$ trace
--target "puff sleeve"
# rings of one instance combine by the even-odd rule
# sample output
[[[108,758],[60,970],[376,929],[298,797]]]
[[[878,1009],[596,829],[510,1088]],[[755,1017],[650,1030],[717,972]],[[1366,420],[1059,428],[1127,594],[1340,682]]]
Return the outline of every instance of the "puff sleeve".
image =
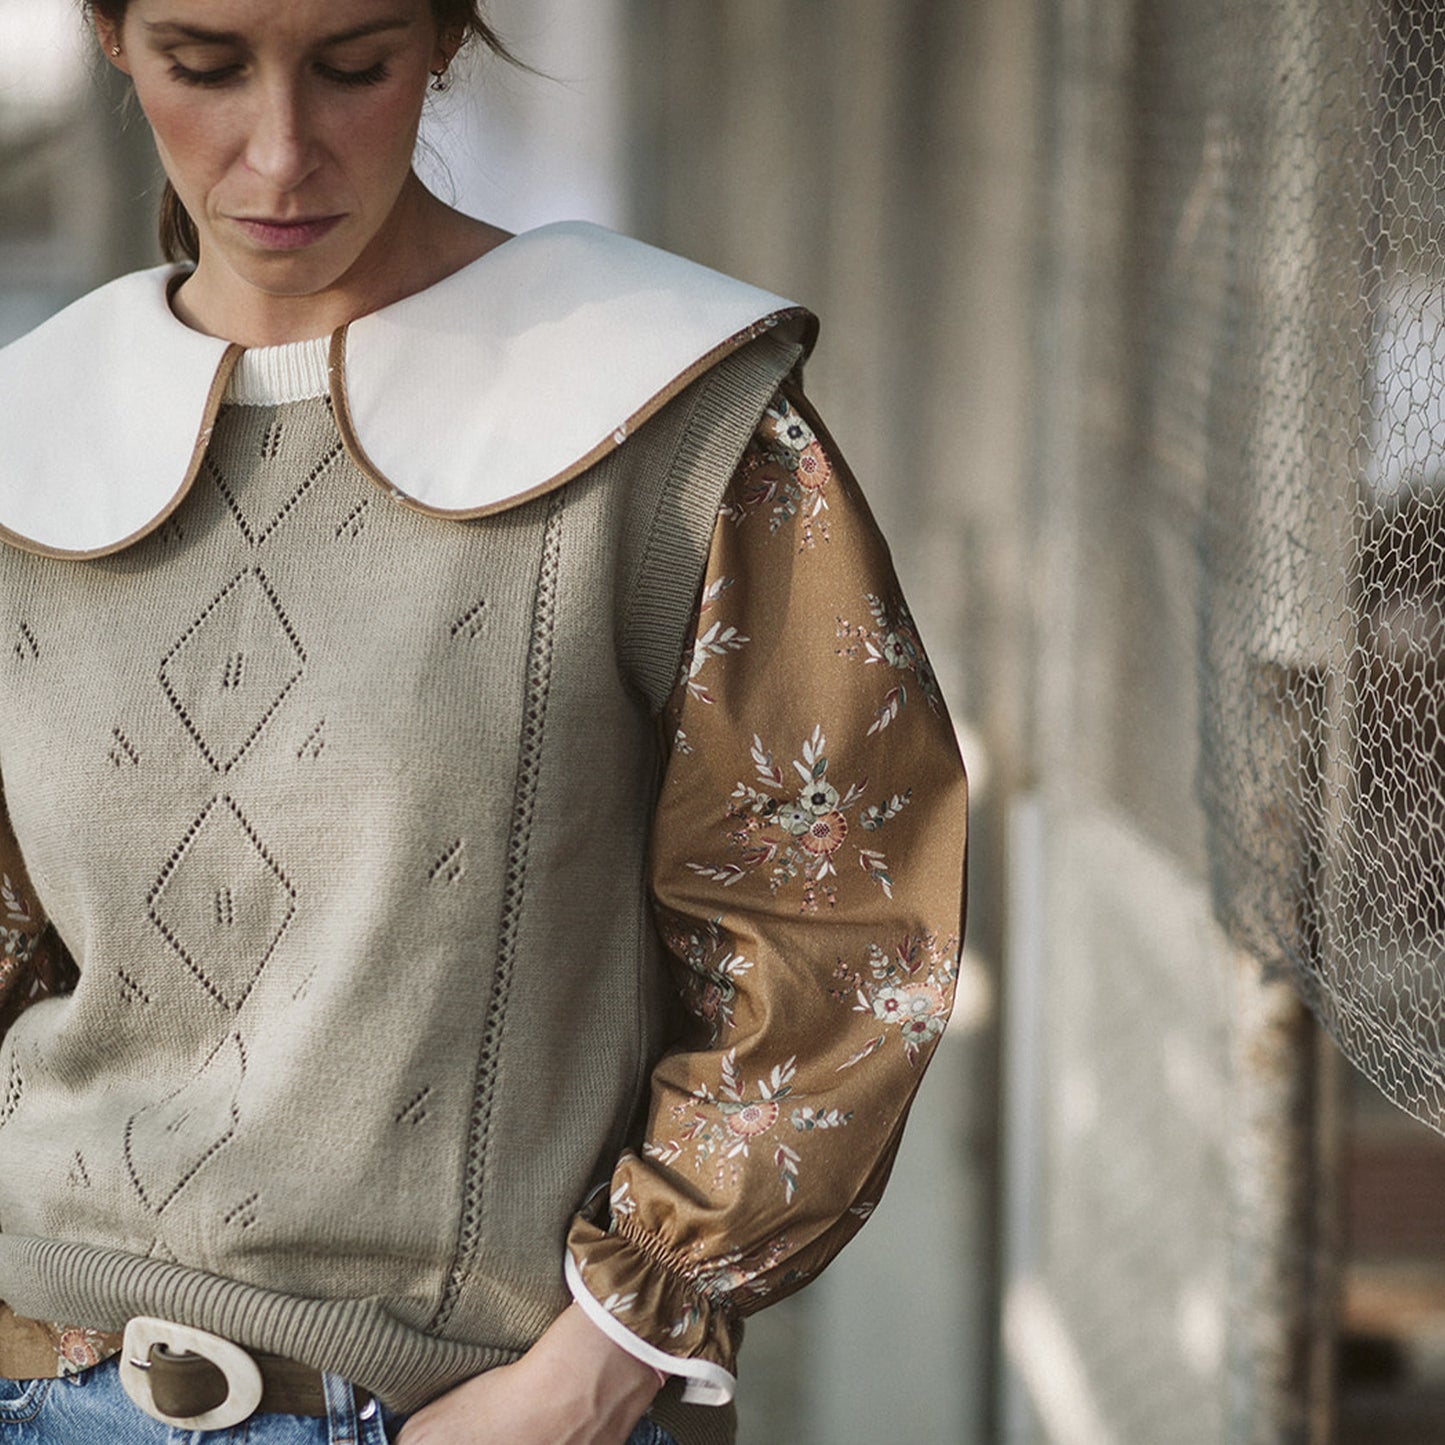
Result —
[[[685,1400],[723,1404],[734,1392],[736,1321],[814,1277],[868,1217],[882,1190],[920,1074],[944,1027],[958,974],[964,900],[966,784],[951,725],[879,532],[853,479],[803,396],[788,388],[768,408],[724,499],[715,530],[690,654],[663,718],[665,769],[653,827],[651,883],[654,909],[690,1020],[686,1035],[655,1065],[645,1140],[619,1160],[609,1185],[572,1224],[566,1275],[574,1297],[596,1323],[642,1360],[687,1379]]]

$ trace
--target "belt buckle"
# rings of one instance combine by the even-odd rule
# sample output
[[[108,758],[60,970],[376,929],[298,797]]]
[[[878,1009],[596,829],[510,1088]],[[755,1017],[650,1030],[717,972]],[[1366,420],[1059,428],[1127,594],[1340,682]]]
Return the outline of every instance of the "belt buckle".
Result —
[[[224,1429],[244,1421],[256,1412],[261,1400],[263,1384],[260,1368],[250,1354],[233,1342],[205,1331],[151,1317],[136,1316],[126,1324],[119,1373],[122,1386],[133,1403],[151,1418],[167,1425],[188,1430],[211,1430]],[[175,1354],[193,1354],[202,1356],[224,1374],[229,1392],[221,1404],[203,1414],[187,1417],[169,1416],[155,1404],[149,1378],[151,1350],[158,1345]]]

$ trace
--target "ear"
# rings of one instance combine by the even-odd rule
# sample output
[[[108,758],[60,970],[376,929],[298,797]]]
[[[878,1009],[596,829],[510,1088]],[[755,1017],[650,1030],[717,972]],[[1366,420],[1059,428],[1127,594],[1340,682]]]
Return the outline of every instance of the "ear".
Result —
[[[438,70],[445,71],[450,65],[461,48],[465,38],[465,33],[454,30],[447,30],[438,34],[437,41],[431,68],[434,72]]]
[[[123,48],[120,28],[96,11],[93,18],[96,38],[105,59],[123,73],[127,75],[131,74],[129,60]]]

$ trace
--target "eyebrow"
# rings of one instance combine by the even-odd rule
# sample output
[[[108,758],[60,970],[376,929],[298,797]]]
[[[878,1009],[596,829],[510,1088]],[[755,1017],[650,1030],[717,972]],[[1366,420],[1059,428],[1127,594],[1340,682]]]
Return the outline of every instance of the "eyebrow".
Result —
[[[175,21],[147,21],[144,28],[152,35],[170,34],[202,43],[218,45],[239,45],[245,43],[245,37],[236,32],[216,31]],[[318,49],[332,46],[384,32],[408,28],[413,22],[405,17],[375,21],[325,37],[319,43]]]

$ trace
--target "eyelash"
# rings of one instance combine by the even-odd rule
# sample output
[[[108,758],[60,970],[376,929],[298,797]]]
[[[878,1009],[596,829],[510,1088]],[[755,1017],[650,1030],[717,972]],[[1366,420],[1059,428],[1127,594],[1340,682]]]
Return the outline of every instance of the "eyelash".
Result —
[[[361,87],[377,84],[389,77],[389,69],[383,61],[360,71],[345,71],[318,65],[318,73],[330,82],[343,87]],[[199,87],[220,87],[239,75],[239,67],[230,66],[208,71],[194,70],[172,60],[170,73],[178,82]]]

